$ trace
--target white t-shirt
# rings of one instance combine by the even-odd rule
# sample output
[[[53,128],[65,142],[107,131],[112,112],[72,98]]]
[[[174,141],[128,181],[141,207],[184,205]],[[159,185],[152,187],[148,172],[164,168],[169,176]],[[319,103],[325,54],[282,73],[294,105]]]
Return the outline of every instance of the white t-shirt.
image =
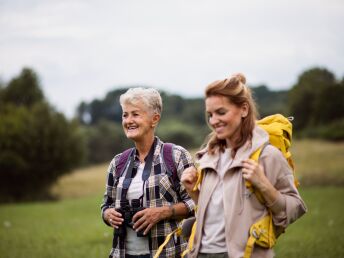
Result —
[[[220,158],[217,167],[217,176],[221,178],[218,183],[213,192],[207,208],[205,214],[203,230],[201,242],[200,253],[222,253],[227,252],[227,249],[225,239],[225,228],[223,196],[223,178],[225,173],[230,165],[232,161],[231,153],[231,149],[226,148],[224,153],[220,153]]]
[[[128,227],[127,226],[126,248],[126,254],[133,255],[138,255],[149,254],[149,252],[150,254],[148,237],[137,237],[137,233],[132,229]],[[143,193],[144,189],[143,188],[143,183],[142,176],[144,168],[145,163],[140,163],[139,167],[137,168],[137,172],[130,185],[127,194],[127,199],[128,199],[130,203],[132,199],[137,199],[141,197]]]

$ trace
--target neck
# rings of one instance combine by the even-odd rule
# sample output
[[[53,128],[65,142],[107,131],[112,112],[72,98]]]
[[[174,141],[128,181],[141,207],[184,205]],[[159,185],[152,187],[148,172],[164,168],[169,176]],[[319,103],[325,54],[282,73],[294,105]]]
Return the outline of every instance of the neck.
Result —
[[[150,136],[147,136],[145,137],[140,141],[135,142],[136,149],[138,150],[139,154],[139,158],[140,162],[144,162],[145,157],[147,156],[154,142],[154,135]]]

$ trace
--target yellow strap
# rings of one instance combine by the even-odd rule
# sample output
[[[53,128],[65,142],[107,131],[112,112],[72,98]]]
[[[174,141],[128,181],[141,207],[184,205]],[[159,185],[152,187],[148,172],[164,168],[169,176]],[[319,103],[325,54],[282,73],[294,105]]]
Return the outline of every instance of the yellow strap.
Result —
[[[171,239],[172,235],[176,233],[178,235],[180,235],[182,229],[178,227],[177,229],[173,231],[169,234],[167,235],[165,240],[162,245],[160,245],[156,253],[153,258],[158,258],[161,253],[163,249],[169,241]]]
[[[253,247],[255,243],[256,239],[251,235],[248,240],[246,245],[245,252],[243,258],[250,258],[253,250]]]
[[[183,252],[181,256],[182,258],[187,254],[193,249],[194,241],[196,230],[197,221],[195,221],[192,227],[191,233],[189,239],[187,249]]]
[[[250,157],[250,159],[254,160],[254,161],[258,162],[262,149],[262,147],[258,148]]]
[[[188,254],[190,250],[188,249],[186,249],[186,251],[185,249],[181,255],[181,258],[184,258],[186,254]]]
[[[260,203],[264,204],[265,203],[264,199],[262,195],[259,191],[255,191],[254,187],[252,185],[250,181],[245,180],[245,185],[250,191],[251,192],[255,194],[257,198],[260,202]],[[261,152],[263,148],[261,147],[260,147],[250,156],[250,160],[251,159],[257,162],[260,156]]]
[[[198,190],[198,186],[200,185],[204,175],[204,171],[198,168],[197,171],[197,176],[198,174],[197,180],[193,189],[193,191],[197,191]]]

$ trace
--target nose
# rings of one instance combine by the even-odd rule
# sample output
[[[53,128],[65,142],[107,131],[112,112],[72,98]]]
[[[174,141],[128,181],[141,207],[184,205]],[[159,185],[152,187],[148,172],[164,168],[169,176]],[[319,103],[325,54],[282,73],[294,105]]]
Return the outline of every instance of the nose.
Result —
[[[127,124],[131,122],[132,120],[132,116],[130,115],[126,115],[128,116],[122,117],[122,124]]]
[[[211,115],[213,116],[209,117],[209,124],[212,126],[216,125],[219,121],[219,120],[216,115]]]

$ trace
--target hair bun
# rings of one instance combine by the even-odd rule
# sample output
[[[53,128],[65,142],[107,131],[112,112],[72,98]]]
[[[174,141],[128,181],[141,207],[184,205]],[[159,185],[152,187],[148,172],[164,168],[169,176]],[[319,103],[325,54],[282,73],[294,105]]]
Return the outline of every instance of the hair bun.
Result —
[[[231,81],[232,79],[238,82],[241,82],[242,84],[246,84],[246,80],[245,76],[241,73],[236,73],[235,75],[234,73],[231,77]]]

